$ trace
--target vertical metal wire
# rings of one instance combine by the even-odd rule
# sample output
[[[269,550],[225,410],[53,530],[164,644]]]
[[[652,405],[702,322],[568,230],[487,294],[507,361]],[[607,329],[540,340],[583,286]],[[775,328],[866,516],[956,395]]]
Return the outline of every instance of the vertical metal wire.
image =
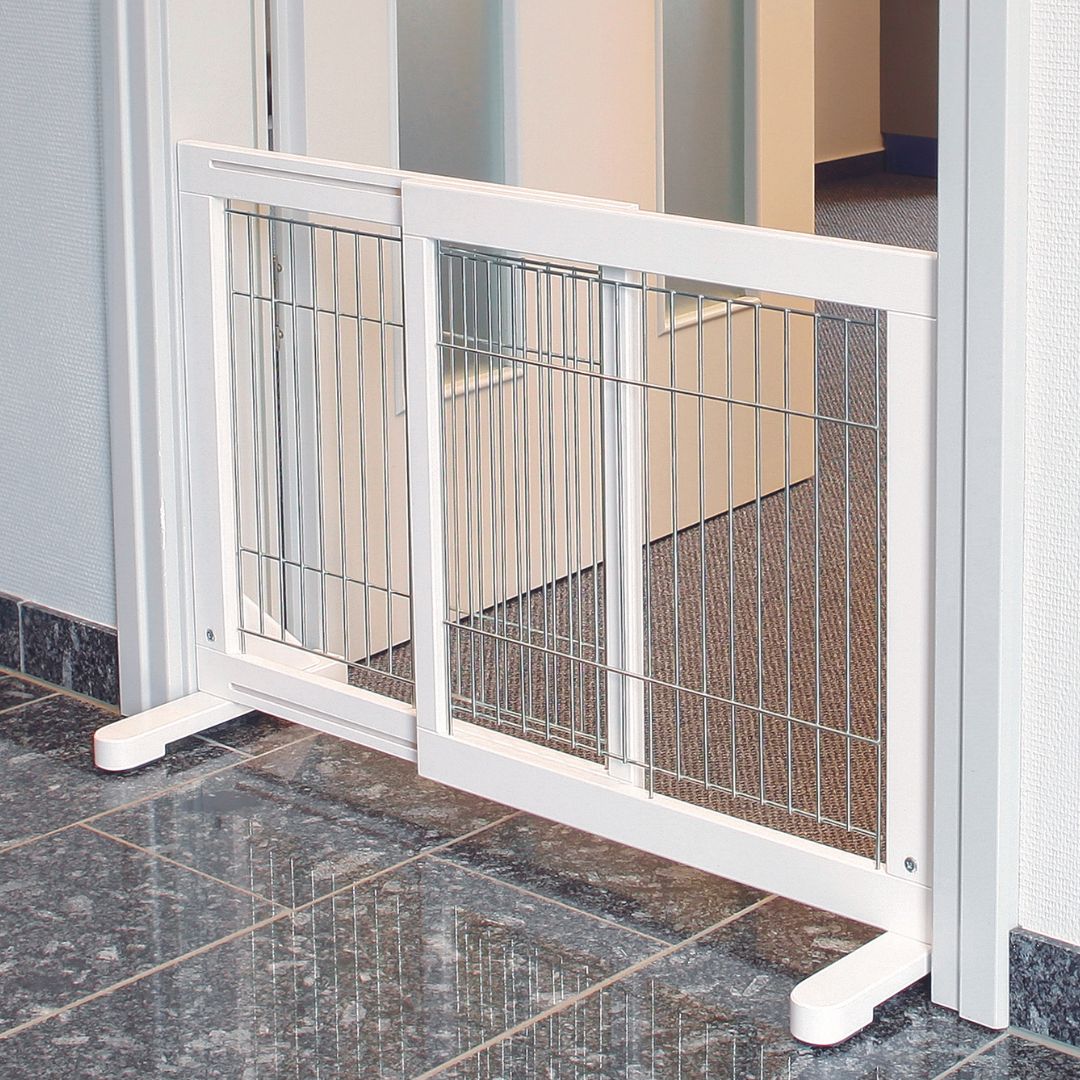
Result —
[[[882,441],[881,335],[882,323],[880,312],[874,312],[874,418],[875,530],[875,759],[876,791],[874,853],[875,863],[880,866],[883,859],[884,830],[883,825],[884,788],[883,764],[884,704],[884,650],[883,545],[885,541],[883,512]]]
[[[791,358],[790,311],[784,310],[783,315],[783,362],[784,448],[784,501],[785,634],[785,709],[787,716],[786,748],[787,764],[787,809],[790,814],[794,807],[794,764],[793,697],[792,572],[791,473],[791,414],[790,376]]]
[[[316,458],[317,519],[319,542],[319,561],[317,571],[319,581],[320,619],[321,634],[318,648],[327,650],[328,631],[326,565],[326,521],[324,485],[325,481],[322,411],[322,372],[321,367],[318,286],[318,271],[316,233],[314,228],[309,228],[312,311],[312,329]],[[306,611],[301,612],[302,639],[306,644]]]
[[[753,309],[754,319],[754,430],[755,445],[754,476],[756,566],[757,658],[758,748],[759,798],[763,803],[766,798],[765,760],[766,754],[764,679],[764,581],[762,539],[762,456],[763,452],[761,428],[762,401],[761,374],[761,304],[756,304]]]
[[[726,303],[726,379],[727,495],[726,512],[728,531],[728,630],[730,717],[730,756],[731,792],[739,795],[737,751],[737,716],[735,703],[738,697],[737,682],[736,638],[735,543],[734,521],[735,511],[733,408],[734,388],[734,344],[732,303],[729,299]]]
[[[340,294],[339,237],[332,233],[331,238],[333,257],[332,261],[333,285],[335,376],[335,405],[337,448],[336,466],[338,486],[339,542],[340,546],[341,568],[342,618],[343,624],[342,645],[344,657],[352,658],[349,609],[345,481],[345,465],[347,460],[344,433],[342,360],[341,351],[341,311]]]
[[[252,222],[249,217],[247,225],[249,307],[249,323],[252,358],[251,376],[253,409],[254,481],[256,525],[256,545],[259,633],[265,635],[265,615],[266,607],[264,577],[264,519],[261,494],[263,479],[260,449],[260,388],[262,384],[259,341],[256,331],[256,303],[257,287],[255,281],[256,265],[252,235]]]
[[[226,275],[230,316],[229,335],[229,361],[230,407],[233,461],[239,463],[239,434],[237,360],[235,319],[236,291],[234,268],[234,248],[237,217],[230,212],[227,216]],[[242,519],[242,490],[240,469],[234,466],[233,488],[234,510],[234,530],[239,542],[236,555],[237,591],[237,608],[240,626],[245,628],[247,624],[244,600],[243,542]],[[241,634],[241,649],[245,647],[246,641]]]
[[[845,759],[845,818],[847,829],[852,827],[852,696],[851,677],[852,655],[851,530],[851,473],[850,450],[851,391],[850,386],[850,325],[846,319],[843,324],[843,343],[844,355],[843,378],[843,412],[845,423],[843,427],[844,448],[844,596],[845,662]]]
[[[698,398],[697,403],[698,449],[698,498],[699,536],[701,639],[701,689],[703,780],[706,790],[710,789],[710,752],[709,729],[710,725],[708,619],[708,568],[706,538],[706,480],[705,415],[704,298],[699,295],[696,299],[696,349]]]
[[[290,240],[290,297],[292,302],[291,325],[293,410],[296,470],[296,505],[298,513],[297,533],[298,539],[298,572],[299,608],[298,637],[302,644],[306,644],[307,592],[307,560],[305,552],[305,489],[303,469],[303,423],[301,403],[299,356],[299,334],[298,327],[300,306],[296,286],[297,277],[295,232],[298,226],[291,222],[288,227]]]
[[[678,451],[678,396],[675,392],[678,382],[676,358],[676,294],[674,290],[668,293],[670,389],[669,395],[671,431],[670,445],[671,459],[672,604],[673,612],[674,679],[676,687],[682,687],[680,620],[679,528],[678,507],[679,466]],[[675,771],[677,780],[682,778],[682,696],[679,689],[673,691],[675,714]]]
[[[821,663],[821,527],[820,523],[821,489],[820,423],[814,423],[813,475],[814,479],[814,642],[815,657],[814,700],[815,734],[815,788],[816,820],[820,823],[822,819],[822,756],[821,733],[822,716],[821,701],[822,668]],[[820,318],[815,314],[813,323],[814,335],[814,401],[820,402]]]
[[[380,399],[383,466],[381,471],[383,479],[383,516],[386,586],[386,622],[387,662],[390,673],[394,675],[394,640],[393,617],[394,585],[393,550],[391,523],[391,487],[387,456],[389,447],[388,396],[388,368],[386,352],[386,317],[384,240],[380,237],[377,241],[377,263],[379,302],[379,328]]]
[[[369,521],[368,470],[366,402],[363,287],[362,283],[363,269],[361,237],[354,235],[355,261],[355,297],[357,313],[357,392],[358,460],[360,491],[360,522],[362,557],[361,569],[365,633],[364,660],[370,661],[372,649],[370,541]]]

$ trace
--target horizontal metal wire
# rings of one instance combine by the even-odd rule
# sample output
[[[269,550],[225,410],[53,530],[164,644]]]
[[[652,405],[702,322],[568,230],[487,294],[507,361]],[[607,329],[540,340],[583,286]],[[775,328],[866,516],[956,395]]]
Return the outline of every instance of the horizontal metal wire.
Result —
[[[477,345],[443,345],[444,349],[456,349],[480,357],[489,358],[511,367],[518,365],[590,377],[602,383],[631,386],[636,389],[660,392],[684,398],[748,408],[778,415],[826,422],[856,429],[878,431],[878,423],[866,423],[829,415],[792,409],[757,401],[707,393],[645,380],[636,380],[602,372],[596,368],[593,362],[544,353],[538,349],[524,348],[524,355],[516,355],[487,350]],[[558,362],[564,359],[573,364],[573,368]]]

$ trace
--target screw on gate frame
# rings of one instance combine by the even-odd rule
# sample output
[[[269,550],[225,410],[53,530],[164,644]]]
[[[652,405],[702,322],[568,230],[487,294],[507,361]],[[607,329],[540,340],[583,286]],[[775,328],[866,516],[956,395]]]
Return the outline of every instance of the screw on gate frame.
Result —
[[[911,873],[915,873],[918,867],[916,860],[912,857],[908,856],[904,862],[904,867],[907,872]]]
[[[208,628],[206,631],[206,639],[210,642],[214,642],[215,636],[213,629]]]

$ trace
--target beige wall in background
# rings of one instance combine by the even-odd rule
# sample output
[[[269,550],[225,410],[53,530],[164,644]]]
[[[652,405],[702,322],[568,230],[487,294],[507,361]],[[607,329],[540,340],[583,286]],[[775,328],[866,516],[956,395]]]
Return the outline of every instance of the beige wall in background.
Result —
[[[517,85],[512,89],[511,126],[516,105],[518,182],[527,187],[634,202],[647,209],[657,208],[656,91],[656,14],[653,0],[547,0],[516,3],[516,31],[512,35],[514,56],[506,58]]]
[[[881,88],[880,13],[878,0],[816,0],[814,25],[815,87],[815,159],[820,162],[875,152],[883,148],[879,108]]]
[[[814,195],[814,0],[757,0],[757,42],[756,135],[757,181],[749,203],[757,209],[752,223],[772,228],[813,233],[815,224]]]

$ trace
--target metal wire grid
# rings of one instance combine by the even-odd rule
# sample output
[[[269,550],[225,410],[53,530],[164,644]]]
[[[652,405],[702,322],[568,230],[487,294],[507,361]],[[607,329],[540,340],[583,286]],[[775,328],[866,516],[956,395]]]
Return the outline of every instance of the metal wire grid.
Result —
[[[232,414],[240,626],[245,649],[252,638],[289,643],[349,665],[350,681],[405,701],[412,698],[408,485],[404,404],[403,293],[400,238],[388,232],[368,231],[232,204],[227,208]]]
[[[440,258],[444,317],[443,363],[456,388],[444,414],[449,672],[454,715],[599,762],[618,760],[640,767],[650,789],[878,858],[883,858],[884,609],[884,332],[878,313],[674,291],[652,278],[609,282],[596,267],[573,267],[444,246]],[[635,671],[608,664],[605,598],[622,585],[606,579],[603,548],[610,509],[603,496],[612,457],[605,437],[604,411],[632,404],[642,442],[644,656]],[[629,755],[611,744],[607,703],[614,679],[641,687],[644,699],[644,752]],[[644,358],[640,376],[623,377],[619,354],[631,340]],[[628,387],[635,395],[611,396],[612,386]]]

